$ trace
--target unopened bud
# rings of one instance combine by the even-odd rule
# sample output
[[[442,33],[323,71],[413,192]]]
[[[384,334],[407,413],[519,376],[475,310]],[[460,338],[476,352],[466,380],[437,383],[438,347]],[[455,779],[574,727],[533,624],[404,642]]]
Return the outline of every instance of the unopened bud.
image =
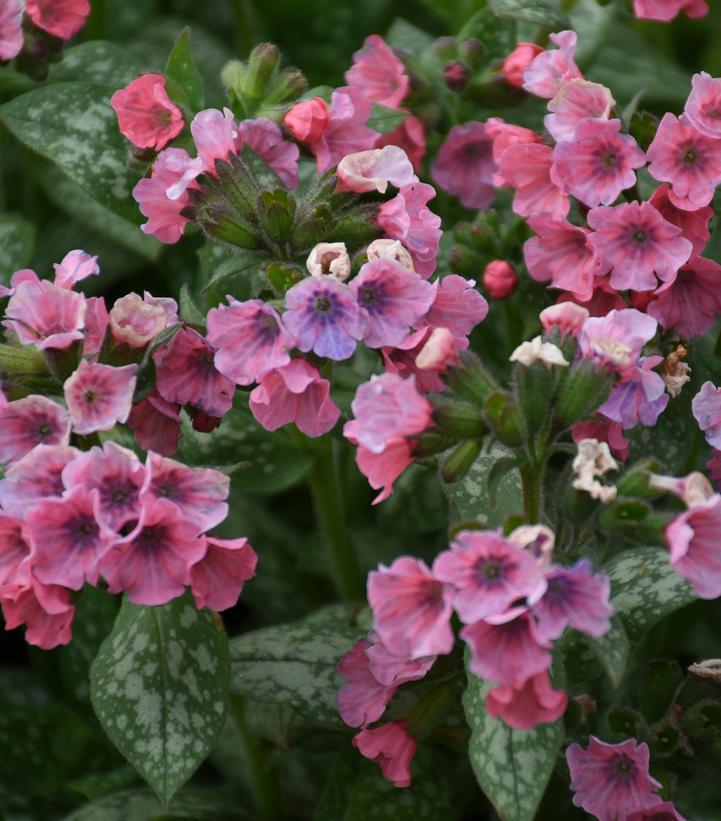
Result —
[[[498,386],[493,377],[486,369],[479,358],[472,351],[462,351],[458,353],[460,364],[449,368],[444,380],[446,384],[455,395],[466,400],[483,404],[491,394],[497,390]]]
[[[332,243],[318,243],[312,250],[306,261],[306,266],[311,276],[327,276],[340,282],[344,282],[349,277],[351,270],[351,264],[345,243],[340,242]]]
[[[541,525],[523,525],[514,529],[507,537],[509,541],[532,553],[543,568],[550,566],[555,542],[555,535],[548,527]]]
[[[506,391],[496,390],[486,400],[484,406],[487,421],[489,426],[501,442],[512,447],[521,444],[524,438],[523,417],[512,395]]]
[[[330,120],[330,112],[327,104],[321,97],[316,97],[311,100],[295,104],[286,114],[283,121],[291,136],[302,142],[312,143],[320,139]]]
[[[462,91],[466,86],[471,75],[470,69],[461,62],[455,61],[446,65],[443,71],[443,76],[446,86],[453,91]]]
[[[413,261],[410,253],[400,241],[386,238],[373,240],[366,249],[366,253],[369,263],[381,259],[392,261],[408,271],[415,272]]]
[[[522,88],[524,81],[524,73],[534,58],[544,50],[542,47],[536,44],[527,42],[520,42],[516,47],[504,60],[501,69],[501,74],[506,82],[510,85],[517,88]]]
[[[510,264],[502,260],[492,260],[485,268],[482,279],[483,285],[489,295],[495,299],[504,299],[511,295],[517,287],[518,279],[516,272]]]
[[[569,427],[592,413],[605,402],[609,395],[614,381],[614,376],[591,360],[583,358],[571,365],[558,391],[554,413],[555,423],[560,430]]]
[[[572,335],[576,337],[590,315],[588,309],[569,301],[550,306],[539,313],[539,318],[545,331],[550,331],[554,328],[558,328],[562,336]]]
[[[445,433],[458,439],[473,439],[481,436],[488,430],[479,409],[470,403],[442,394],[429,396],[433,410],[432,417],[441,433]]]
[[[458,44],[458,53],[461,58],[471,69],[478,69],[482,67],[486,57],[486,48],[482,42],[475,38],[466,38]]]
[[[467,440],[460,443],[445,460],[440,469],[440,474],[441,478],[444,483],[451,483],[459,481],[466,476],[481,451],[481,440]]]

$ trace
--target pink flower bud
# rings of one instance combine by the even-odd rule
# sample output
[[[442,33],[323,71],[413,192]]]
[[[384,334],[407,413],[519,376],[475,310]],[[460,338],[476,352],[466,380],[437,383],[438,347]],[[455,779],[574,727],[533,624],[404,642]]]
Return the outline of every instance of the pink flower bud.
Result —
[[[448,88],[454,91],[460,91],[464,89],[467,84],[470,77],[470,71],[466,66],[461,63],[456,61],[446,65],[443,71],[444,82]]]
[[[322,98],[316,97],[309,101],[298,103],[287,112],[284,119],[284,125],[294,138],[303,142],[314,142],[319,139],[329,124],[330,112],[327,104]]]
[[[525,42],[519,42],[516,47],[505,59],[501,68],[501,73],[506,82],[510,85],[519,88],[523,87],[524,79],[524,73],[526,69],[537,55],[541,53],[544,49],[536,44]]]
[[[493,260],[486,266],[482,279],[484,287],[490,296],[495,299],[503,299],[511,295],[515,289],[518,281],[518,277],[513,267],[506,262],[501,260]]]

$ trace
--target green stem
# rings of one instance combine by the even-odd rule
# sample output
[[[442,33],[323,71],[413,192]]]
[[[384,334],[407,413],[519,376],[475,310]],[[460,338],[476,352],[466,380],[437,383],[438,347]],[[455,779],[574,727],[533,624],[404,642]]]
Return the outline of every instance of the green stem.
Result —
[[[524,501],[524,514],[528,524],[541,523],[542,493],[542,486],[547,456],[545,451],[536,456],[531,452],[529,462],[520,469]]]

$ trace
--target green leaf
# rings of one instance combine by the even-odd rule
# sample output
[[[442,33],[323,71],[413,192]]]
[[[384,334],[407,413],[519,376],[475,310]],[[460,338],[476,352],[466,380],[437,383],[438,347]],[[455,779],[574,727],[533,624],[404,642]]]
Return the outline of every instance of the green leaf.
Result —
[[[188,595],[160,607],[140,607],[124,601],[112,633],[103,644],[91,668],[91,697],[94,709],[106,734],[152,788],[164,806],[208,755],[222,728],[226,711],[230,667],[227,637],[208,610],[198,611]]]
[[[11,276],[15,271],[28,265],[32,258],[36,237],[36,227],[19,215],[11,214],[2,214],[0,218],[0,283],[8,284]]]
[[[623,678],[627,665],[630,649],[629,640],[620,617],[614,616],[611,621],[611,629],[601,637],[589,637],[575,631],[568,631],[557,646],[563,651],[564,665],[568,679],[573,682],[588,681],[605,672],[614,688],[618,688]]]
[[[393,130],[401,124],[408,116],[407,112],[400,111],[386,107],[374,102],[372,105],[372,113],[368,120],[367,125],[374,130],[380,133],[385,133]]]
[[[624,624],[630,639],[634,642],[640,639],[646,631],[667,615],[696,600],[690,584],[679,576],[670,566],[667,552],[662,549],[649,547],[641,547],[628,550],[616,557],[602,569],[611,579],[611,601]]]
[[[194,325],[204,326],[206,321],[205,317],[196,305],[193,299],[188,285],[185,282],[181,287],[179,297],[179,303],[180,315],[184,321]]]
[[[113,89],[107,86],[89,82],[69,82],[45,86],[34,90],[0,106],[0,121],[25,145],[53,162],[75,182],[103,206],[132,223],[139,223],[141,216],[130,194],[139,176],[128,168],[128,146],[118,129],[115,113],[108,103]]]
[[[231,639],[232,680],[230,689],[253,700],[278,703],[292,707],[300,716],[317,725],[342,728],[344,725],[337,711],[336,696],[340,682],[335,673],[335,668],[343,656],[366,631],[352,620],[353,609],[342,605],[334,605],[325,608],[298,622],[266,628]]]
[[[180,34],[171,52],[165,68],[165,74],[171,82],[170,89],[174,85],[178,87],[193,113],[200,111],[204,108],[204,100],[203,81],[196,68],[190,47],[190,29],[186,28]]]
[[[107,85],[117,90],[128,84],[146,69],[144,61],[139,60],[121,45],[107,41],[90,41],[63,50],[62,60],[49,66],[48,83],[63,83],[73,81],[85,81],[90,77],[94,83]]]
[[[485,699],[493,685],[478,678],[469,671],[467,688],[462,700],[471,734],[468,750],[471,764],[479,784],[503,821],[533,821],[551,775],[564,737],[563,720],[541,725],[531,730],[515,730],[500,719],[493,719],[485,710]]]
[[[488,7],[498,15],[536,24],[555,30],[565,29],[570,27],[569,17],[559,9],[557,4],[549,0],[488,0]]]
[[[433,42],[433,37],[429,34],[402,18],[396,18],[391,25],[386,34],[385,40],[392,48],[409,53],[417,57],[421,55],[430,48]]]

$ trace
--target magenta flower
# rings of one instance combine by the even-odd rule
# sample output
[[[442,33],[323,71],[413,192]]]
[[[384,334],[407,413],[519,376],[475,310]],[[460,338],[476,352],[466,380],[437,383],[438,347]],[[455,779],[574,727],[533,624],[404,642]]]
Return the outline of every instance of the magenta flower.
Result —
[[[153,355],[156,372],[156,387],[159,394],[168,402],[183,405],[188,404],[213,416],[222,417],[229,411],[232,405],[235,387],[232,381],[218,371],[214,363],[215,350],[202,335],[192,328],[183,327],[169,341],[158,348]]]
[[[475,282],[452,273],[433,283],[435,294],[431,305],[424,319],[424,324],[434,328],[447,328],[453,335],[454,339],[464,341],[474,328],[486,318],[489,310],[487,300],[475,289]]]
[[[610,285],[619,290],[632,289],[638,291],[651,290],[657,287],[656,276],[663,282],[673,280],[678,270],[689,258],[692,248],[691,243],[681,235],[681,230],[667,222],[653,206],[648,203],[631,202],[612,207],[593,208],[588,214],[588,225],[596,231],[589,238],[601,260],[601,272],[611,272]]]
[[[336,673],[345,680],[337,694],[337,703],[340,716],[347,725],[353,727],[364,727],[380,719],[397,688],[394,684],[381,684],[371,671],[369,659],[367,652],[370,646],[369,639],[361,639],[345,654],[336,668]]]
[[[129,599],[134,604],[161,605],[181,595],[190,581],[190,568],[204,557],[206,550],[206,540],[198,535],[198,528],[189,522],[179,507],[164,499],[148,498],[143,501],[141,516],[137,526],[127,537],[118,541],[111,551],[106,554],[100,565],[100,571],[108,583],[108,588],[111,593],[126,591]]]
[[[69,40],[81,30],[90,11],[90,5],[88,0],[26,0],[25,11],[35,25],[54,36],[64,40]]]
[[[161,150],[182,131],[184,124],[182,112],[167,95],[164,75],[152,73],[141,75],[124,88],[115,92],[109,102],[117,114],[120,132],[137,148],[152,148],[157,151]]]
[[[388,443],[384,451],[378,455],[361,446],[357,447],[355,460],[359,470],[367,479],[372,488],[381,491],[372,502],[374,506],[388,498],[393,492],[393,483],[413,461],[411,453],[411,446],[405,438],[397,438]],[[344,428],[344,434],[350,441],[356,443]]]
[[[630,739],[618,744],[608,744],[590,735],[588,748],[584,749],[578,744],[571,745],[566,752],[566,757],[571,774],[571,788],[574,792],[573,803],[601,821],[616,821],[634,811],[651,807],[658,803],[659,799],[655,793],[662,785],[649,775],[649,750],[647,745]]]
[[[716,319],[721,313],[721,265],[711,260],[700,257],[695,257],[680,269],[675,280],[670,283],[666,283],[654,292],[653,297],[646,310],[665,329],[670,329],[684,337],[702,336],[710,330]]]
[[[615,610],[609,603],[610,585],[608,577],[602,574],[593,575],[591,562],[583,558],[571,567],[551,566],[545,573],[546,589],[539,598],[534,598],[532,610],[537,619],[537,634],[539,641],[543,643],[559,638],[567,626],[591,636],[598,637],[610,630],[609,618]]]
[[[371,102],[364,97],[355,88],[344,87],[335,90],[332,95],[329,121],[327,126],[314,141],[308,141],[308,146],[315,156],[319,175],[323,173],[334,166],[346,155],[374,148],[379,133],[365,125],[371,113]]]
[[[362,48],[353,55],[353,66],[344,74],[347,84],[368,100],[390,108],[398,108],[408,92],[410,83],[409,77],[405,73],[405,67],[385,41],[378,35],[374,34],[367,37]]]
[[[535,620],[525,607],[515,607],[503,613],[480,620],[463,628],[459,636],[466,641],[472,652],[470,668],[479,677],[518,689],[532,676],[547,670],[551,663],[551,656],[546,648],[547,644],[540,640]]]
[[[666,537],[671,565],[676,572],[691,583],[697,596],[703,599],[714,599],[721,596],[721,552],[719,548],[718,535],[721,524],[721,496],[715,494],[708,499],[693,505],[673,520],[666,529]]]
[[[688,211],[680,209],[670,201],[670,188],[666,183],[658,187],[648,202],[655,207],[666,221],[678,227],[681,231],[683,236],[691,242],[693,247],[692,256],[701,254],[710,237],[708,225],[713,215],[713,209],[709,206],[693,211]]]
[[[514,213],[524,217],[546,214],[557,220],[562,220],[568,213],[570,206],[568,194],[554,183],[551,178],[551,170],[553,162],[553,151],[550,146],[537,143],[515,144],[507,148],[502,155],[499,166],[500,172],[506,184],[515,189],[515,193],[512,206]]]
[[[9,630],[22,625],[26,626],[25,639],[28,643],[48,650],[60,645],[68,644],[72,637],[72,623],[75,613],[75,608],[71,603],[71,591],[63,587],[52,585],[45,586],[31,576],[29,584],[0,597],[0,602],[5,622],[5,629]]]
[[[145,481],[145,468],[133,452],[108,441],[101,448],[97,446],[79,455],[69,463],[62,473],[62,480],[65,488],[71,493],[80,490],[86,494],[97,493],[97,505],[95,513],[99,522],[110,531],[119,532],[123,525],[140,517],[140,493]]]
[[[552,113],[544,117],[544,124],[549,132],[557,142],[575,139],[576,127],[581,120],[587,118],[607,120],[615,103],[610,91],[605,86],[580,79],[572,79],[562,85],[555,97],[548,103],[548,109]]]
[[[23,9],[20,0],[6,0],[0,8],[0,60],[9,61],[16,57],[21,50],[23,45],[22,21]]]
[[[582,78],[582,74],[576,65],[574,59],[577,36],[573,30],[568,30],[550,35],[550,39],[559,49],[545,51],[534,58],[524,73],[524,79],[523,88],[530,93],[543,98],[548,99],[555,97],[564,83],[577,78]]]
[[[685,104],[684,113],[685,117],[696,130],[709,137],[717,139],[721,136],[721,78],[712,78],[706,71],[694,75],[692,79],[692,90]]]
[[[364,264],[359,273],[349,284],[350,289],[358,302],[363,330],[363,342],[370,347],[394,346],[403,340],[409,331],[428,310],[434,298],[434,288],[416,273],[409,272],[389,260],[378,260]]]
[[[0,506],[5,511],[24,518],[28,507],[43,498],[63,496],[65,488],[62,479],[62,473],[65,467],[81,454],[76,448],[63,445],[52,445],[38,444],[18,461],[13,463],[5,472],[5,476],[0,482]]]
[[[418,181],[412,165],[404,150],[392,144],[387,146],[347,155],[341,159],[336,170],[338,181],[337,190],[359,193],[374,191],[385,194],[389,182],[398,188]]]
[[[527,679],[520,688],[515,689],[508,686],[495,687],[488,692],[485,704],[486,711],[494,718],[502,718],[507,724],[515,729],[530,729],[544,723],[552,723],[561,717],[565,711],[568,701],[568,695],[562,690],[553,690],[547,671],[544,671]]]
[[[710,9],[706,0],[634,0],[634,13],[637,18],[669,22],[683,10],[689,18],[699,18],[705,16]],[[645,818],[654,816],[639,816]]]
[[[453,647],[454,639],[450,624],[452,609],[451,601],[452,593],[451,587],[436,579],[424,562],[407,556],[397,558],[389,567],[380,564],[379,570],[369,573],[367,586],[368,600],[374,615],[374,628],[388,651],[394,655],[412,659],[449,653]]]
[[[589,300],[593,293],[594,278],[600,271],[600,260],[590,240],[590,233],[587,229],[573,225],[565,220],[558,220],[546,215],[532,216],[528,221],[531,228],[538,235],[526,241],[524,245],[524,256],[529,275],[539,282],[550,281],[550,286],[569,291],[583,301]]]
[[[638,810],[624,817],[624,821],[687,821],[677,810],[672,802],[661,802],[645,809]]]
[[[485,124],[478,122],[470,122],[465,125],[454,125],[440,149],[431,170],[432,177],[439,187],[453,196],[457,196],[465,207],[484,210],[490,206],[495,197],[495,188],[493,178],[497,168],[493,155],[493,139],[487,130]]]
[[[134,364],[118,367],[82,360],[77,369],[64,383],[64,395],[75,433],[86,434],[102,430],[111,430],[118,422],[123,423],[127,420],[131,410],[138,366]]]
[[[241,538],[229,540],[212,537],[206,537],[207,550],[202,560],[190,568],[190,585],[197,608],[207,607],[215,611],[221,611],[234,606],[237,602],[245,582],[254,577],[258,557],[246,538]]]
[[[54,284],[58,287],[71,290],[77,282],[81,281],[89,276],[99,275],[100,271],[97,261],[98,256],[92,256],[81,250],[77,249],[69,252],[60,263],[54,263],[55,280]]]
[[[617,119],[605,120],[585,119],[577,123],[573,141],[558,143],[554,150],[554,164],[550,173],[553,182],[588,206],[610,205],[623,190],[634,185],[636,181],[635,169],[645,164],[645,155],[632,136],[620,133],[621,121]]]
[[[388,780],[397,788],[404,788],[410,786],[411,780],[410,765],[416,751],[416,740],[408,733],[406,721],[395,721],[370,729],[364,729],[353,738],[353,744],[361,753],[364,757],[377,762],[381,768],[384,777]]]
[[[668,195],[672,203],[683,210],[694,211],[708,205],[712,200],[715,189],[721,181],[721,142],[700,132],[687,122],[668,113],[662,118],[653,141],[646,152],[649,163],[648,172],[657,180],[672,183]]]
[[[22,399],[9,402],[0,407],[0,464],[17,461],[39,444],[68,446],[71,427],[71,420],[66,410],[54,402],[42,396],[31,395]]]
[[[665,390],[665,384],[661,376],[652,369],[660,364],[663,360],[661,356],[639,357],[638,363],[626,369],[621,380],[615,384],[609,397],[597,410],[610,420],[620,423],[623,429],[633,428],[640,422],[647,426],[655,426],[658,416],[667,408],[669,397]]]
[[[542,582],[542,572],[532,553],[522,549],[503,538],[500,532],[486,531],[464,531],[457,534],[449,549],[439,554],[433,563],[433,574],[435,578],[448,583],[454,588],[453,606],[461,620],[467,624],[504,612],[516,600],[531,595]]]
[[[6,308],[6,319],[2,324],[7,328],[15,332],[22,343],[33,345],[41,350],[68,348],[74,341],[82,339],[86,308],[85,296],[57,286],[46,280],[26,279],[17,284]]]
[[[359,307],[349,287],[329,277],[307,277],[288,290],[285,296],[286,311],[283,316],[283,322],[286,328],[295,339],[297,347],[304,352],[312,350],[315,354],[335,360],[344,360],[352,356],[358,340],[362,339],[363,333]]]
[[[270,370],[283,367],[291,361],[288,352],[294,345],[296,340],[285,329],[282,318],[275,309],[261,300],[255,299],[239,302],[229,297],[229,306],[221,305],[209,311],[207,321],[207,340],[215,350],[215,367],[237,385],[248,385],[256,381]]]
[[[167,402],[154,390],[140,402],[133,407],[128,417],[127,423],[134,433],[138,445],[145,450],[157,452],[163,456],[170,456],[176,452],[180,436],[180,407]]]
[[[294,423],[306,436],[317,437],[329,432],[338,421],[341,412],[330,396],[330,382],[320,376],[317,368],[302,358],[295,358],[287,365],[265,373],[260,379],[260,383],[250,394],[249,407],[257,421],[267,430],[273,431],[287,424]]]
[[[3,594],[3,591],[12,590],[29,585],[31,576],[30,565],[31,544],[25,523],[22,519],[9,515],[3,511],[0,515],[0,598]]]

